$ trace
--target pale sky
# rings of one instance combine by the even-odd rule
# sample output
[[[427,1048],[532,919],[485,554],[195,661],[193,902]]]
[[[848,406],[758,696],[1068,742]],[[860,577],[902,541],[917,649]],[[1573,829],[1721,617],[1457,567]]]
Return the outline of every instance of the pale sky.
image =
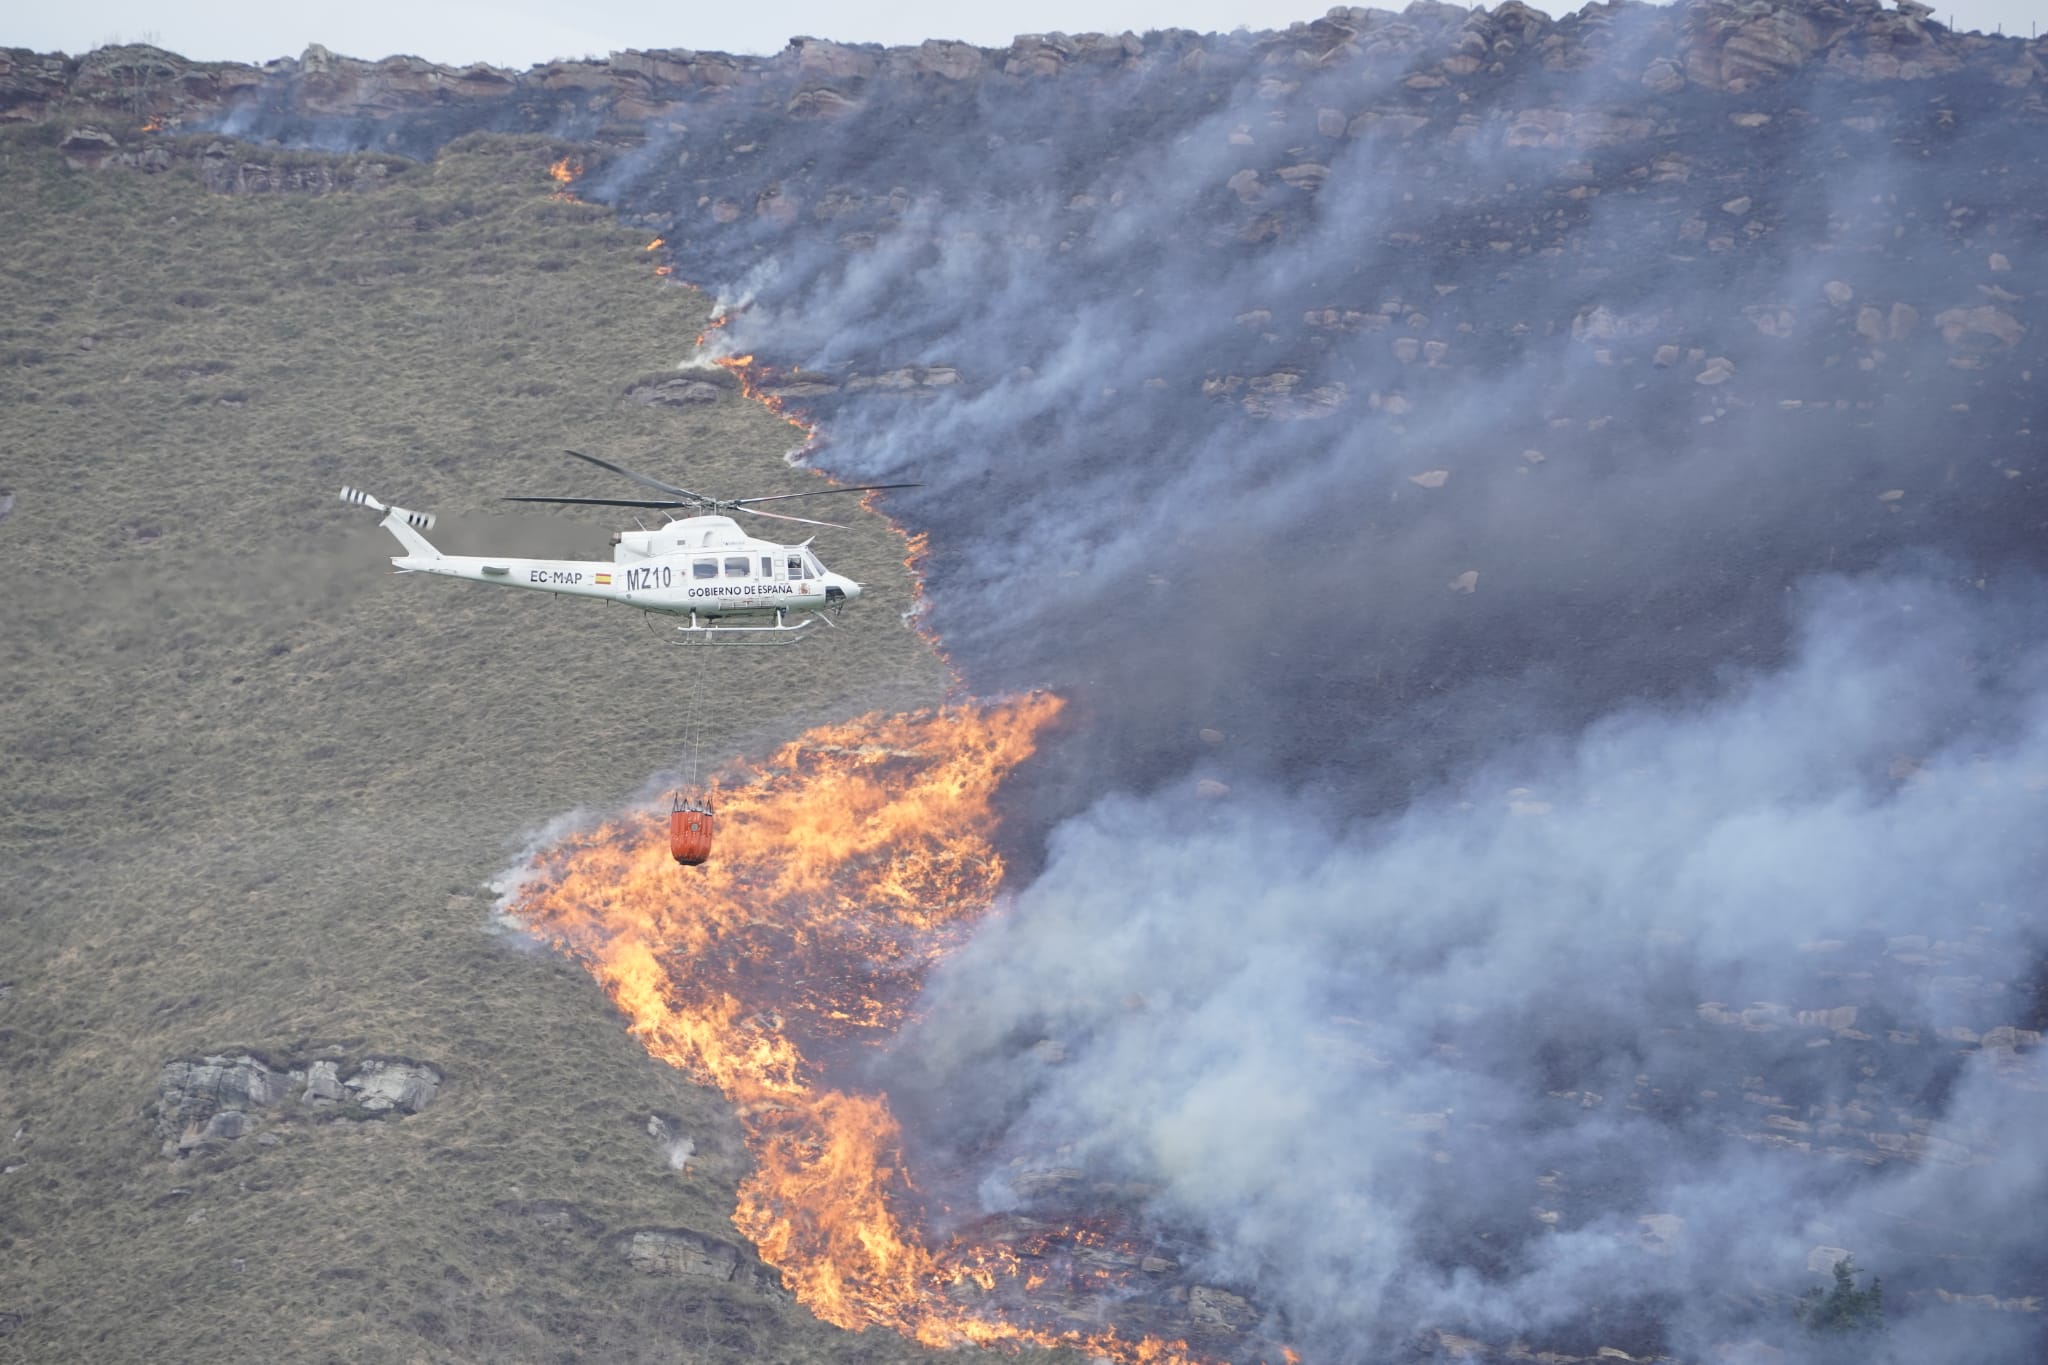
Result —
[[[370,59],[405,52],[445,63],[484,61],[521,68],[556,57],[599,56],[619,49],[677,47],[768,54],[798,35],[902,45],[937,36],[999,47],[1021,32],[1112,32],[1178,27],[1203,31],[1274,28],[1319,16],[1328,6],[1309,0],[1002,0],[970,6],[951,0],[897,0],[887,5],[861,5],[832,0],[688,0],[660,5],[638,0],[365,0],[329,6],[286,5],[269,0],[205,0],[167,5],[161,0],[84,0],[70,5],[22,4],[0,22],[0,45],[78,54],[108,43],[148,41],[195,59],[257,61],[298,54],[314,41],[342,54]],[[1943,23],[2027,37],[2048,20],[2048,0],[1930,0]],[[1538,4],[1554,15],[1578,7],[1572,0]],[[1381,7],[1399,9],[1406,0],[1380,0]]]

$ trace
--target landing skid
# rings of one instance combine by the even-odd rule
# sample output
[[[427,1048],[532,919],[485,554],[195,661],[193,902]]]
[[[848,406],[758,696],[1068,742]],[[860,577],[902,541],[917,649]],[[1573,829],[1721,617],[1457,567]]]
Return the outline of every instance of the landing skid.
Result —
[[[816,620],[822,620],[829,626],[835,624],[819,615],[808,616],[793,625],[787,622],[786,613],[778,612],[774,625],[716,625],[701,621],[695,613],[690,614],[690,625],[675,627],[679,643],[707,645],[718,644],[795,644],[805,637],[801,633]]]

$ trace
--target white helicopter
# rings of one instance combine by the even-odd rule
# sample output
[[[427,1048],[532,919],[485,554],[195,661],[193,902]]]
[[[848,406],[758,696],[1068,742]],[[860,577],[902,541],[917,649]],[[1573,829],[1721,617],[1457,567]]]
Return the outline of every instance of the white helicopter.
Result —
[[[407,551],[390,560],[397,572],[435,574],[488,583],[619,602],[648,612],[689,618],[677,629],[683,642],[792,641],[828,608],[836,612],[862,595],[859,583],[825,569],[806,541],[793,546],[749,537],[726,512],[845,529],[839,524],[758,509],[755,504],[812,497],[918,487],[914,484],[872,485],[728,500],[701,495],[577,451],[568,454],[670,496],[663,498],[513,496],[510,501],[629,507],[685,512],[657,529],[614,532],[612,563],[442,554],[421,532],[434,526],[434,515],[389,505],[357,489],[343,487],[341,500],[385,513],[381,523]],[[808,613],[792,624],[792,613]]]

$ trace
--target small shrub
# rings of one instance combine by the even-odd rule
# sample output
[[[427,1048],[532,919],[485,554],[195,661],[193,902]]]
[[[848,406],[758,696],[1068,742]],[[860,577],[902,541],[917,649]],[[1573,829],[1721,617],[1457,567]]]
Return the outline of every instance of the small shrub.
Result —
[[[1810,1334],[1832,1336],[1882,1332],[1885,1326],[1881,1280],[1873,1276],[1868,1290],[1858,1290],[1855,1281],[1857,1271],[1852,1257],[1845,1256],[1834,1265],[1834,1287],[1825,1291],[1818,1287],[1810,1289],[1794,1306],[1795,1315]]]

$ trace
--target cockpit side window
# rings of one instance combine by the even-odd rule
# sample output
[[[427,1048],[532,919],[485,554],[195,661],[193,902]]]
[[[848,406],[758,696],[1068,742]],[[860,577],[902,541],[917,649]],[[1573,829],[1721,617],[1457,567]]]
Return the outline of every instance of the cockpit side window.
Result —
[[[802,555],[798,553],[791,553],[787,559],[787,576],[792,579],[800,579],[806,577]]]
[[[814,578],[823,576],[822,567],[813,555],[807,550],[802,553],[805,566],[805,576]]]

